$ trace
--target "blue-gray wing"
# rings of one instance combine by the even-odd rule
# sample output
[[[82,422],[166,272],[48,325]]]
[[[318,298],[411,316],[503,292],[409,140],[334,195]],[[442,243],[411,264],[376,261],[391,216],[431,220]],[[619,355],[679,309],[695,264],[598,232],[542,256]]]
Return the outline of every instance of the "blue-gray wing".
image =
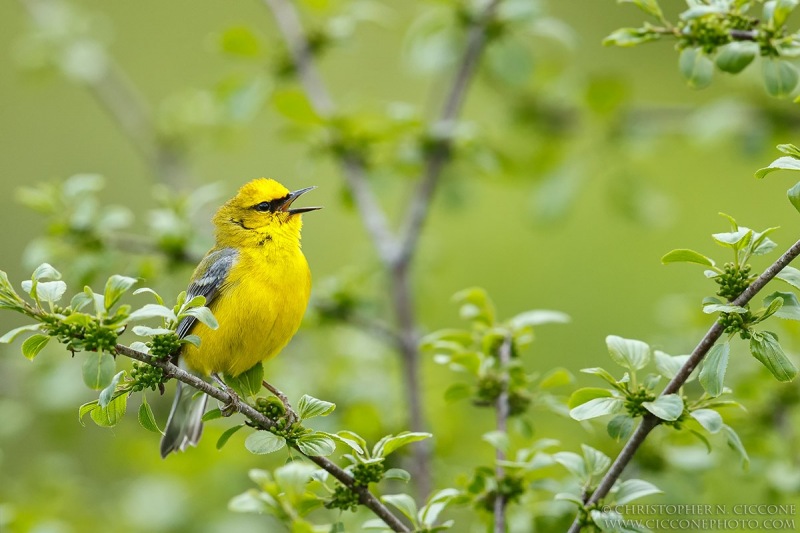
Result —
[[[223,248],[207,255],[198,266],[193,280],[187,290],[187,301],[202,294],[206,299],[206,306],[211,306],[216,297],[224,288],[225,282],[232,267],[237,262],[238,252],[233,248]],[[186,317],[179,323],[176,332],[180,339],[189,334],[196,321],[195,317]]]

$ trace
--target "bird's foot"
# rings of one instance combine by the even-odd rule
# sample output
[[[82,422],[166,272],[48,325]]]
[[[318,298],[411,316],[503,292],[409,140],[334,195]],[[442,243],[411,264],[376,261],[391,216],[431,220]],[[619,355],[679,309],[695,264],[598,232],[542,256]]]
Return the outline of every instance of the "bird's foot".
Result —
[[[283,405],[286,413],[287,421],[288,425],[293,424],[299,420],[299,417],[292,407],[287,396],[279,390],[266,381],[263,381],[263,386],[268,389],[271,393],[279,399]]]
[[[218,374],[214,373],[211,376],[228,396],[228,401],[223,404],[220,408],[220,412],[223,417],[228,417],[241,411],[242,403],[237,393],[222,380]]]

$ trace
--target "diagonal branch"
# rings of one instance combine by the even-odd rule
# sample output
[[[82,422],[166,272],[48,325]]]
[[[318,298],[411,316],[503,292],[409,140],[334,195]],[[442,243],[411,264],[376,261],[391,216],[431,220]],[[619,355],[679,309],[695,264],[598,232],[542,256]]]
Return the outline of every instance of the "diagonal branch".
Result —
[[[437,122],[433,124],[430,133],[438,140],[428,155],[422,175],[408,209],[401,234],[396,262],[410,262],[423,226],[429,212],[431,203],[443,168],[451,158],[451,151],[456,120],[460,113],[470,84],[487,41],[487,27],[492,20],[501,0],[491,0],[481,14],[473,20],[467,36],[467,44],[458,66]]]
[[[330,473],[336,479],[359,496],[359,501],[387,524],[395,532],[410,532],[409,528],[396,516],[373,494],[364,486],[356,485],[353,476],[325,457],[319,456],[307,456],[298,449],[294,448],[300,453],[319,466]],[[168,377],[172,377],[222,402],[228,402],[232,399],[226,392],[191,374],[169,362],[161,360],[123,345],[117,344],[115,348],[116,353],[162,369]],[[259,428],[263,430],[275,425],[274,421],[247,404],[241,403],[239,412]]]
[[[595,504],[607,495],[637,451],[651,431],[660,424],[660,420],[652,415],[647,414],[643,419],[598,486],[585,503],[587,506]],[[686,362],[671,381],[670,381],[660,395],[674,394],[682,387],[716,342],[724,332],[724,328],[719,322],[715,322],[700,341]],[[770,281],[796,258],[800,255],[800,239],[769,267],[738,297],[731,304],[737,306],[745,306]],[[581,528],[580,521],[576,518],[567,533],[578,533]]]
[[[293,65],[313,107],[320,116],[329,118],[336,113],[335,105],[319,74],[311,53],[308,40],[302,26],[297,8],[288,0],[263,0],[272,13],[287,45]],[[364,166],[354,154],[344,154],[339,160],[347,186],[354,198],[355,203],[367,230],[370,234],[381,259],[387,263],[393,255],[396,241],[385,214],[368,183]]]

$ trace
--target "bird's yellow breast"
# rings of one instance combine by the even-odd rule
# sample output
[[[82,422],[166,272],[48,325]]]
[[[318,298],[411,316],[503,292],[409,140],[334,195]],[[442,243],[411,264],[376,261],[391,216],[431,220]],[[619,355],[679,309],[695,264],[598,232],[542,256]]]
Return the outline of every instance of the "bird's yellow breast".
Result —
[[[190,368],[203,374],[222,373],[234,376],[246,371],[258,363],[274,356],[287,344],[299,327],[309,299],[311,280],[307,262],[299,248],[260,247],[239,249],[238,258],[228,274],[224,287],[210,306],[219,324],[219,329],[213,330],[197,322],[191,332],[201,338],[201,347],[186,346],[182,355]]]

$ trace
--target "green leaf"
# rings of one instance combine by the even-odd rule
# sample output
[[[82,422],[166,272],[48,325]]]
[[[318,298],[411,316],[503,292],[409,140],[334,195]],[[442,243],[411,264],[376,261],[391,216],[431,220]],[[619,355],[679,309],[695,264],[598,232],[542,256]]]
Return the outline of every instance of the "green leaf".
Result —
[[[126,412],[128,393],[122,393],[114,397],[104,409],[98,405],[90,411],[90,416],[97,425],[103,427],[114,427],[122,418]]]
[[[714,345],[709,351],[704,360],[703,366],[699,375],[699,381],[703,388],[710,396],[715,397],[719,396],[723,392],[724,386],[724,379],[728,363],[730,348],[728,343]]]
[[[782,301],[782,304],[778,309],[774,311],[774,315],[780,318],[795,320],[800,320],[800,303],[794,293],[777,291],[765,297],[763,302],[765,307],[770,308],[778,300]]]
[[[42,324],[38,323],[19,327],[12,330],[3,335],[0,339],[0,343],[11,343],[18,336],[23,332],[34,331],[41,331]]]
[[[779,28],[783,26],[791,13],[798,5],[798,0],[775,0],[771,20],[775,28]]]
[[[696,263],[707,266],[713,267],[715,264],[713,260],[691,249],[677,249],[669,252],[661,258],[663,264],[682,262]]]
[[[79,407],[79,421],[82,426],[85,426],[83,419],[84,416],[94,410],[98,405],[98,400],[94,400],[83,404]]]
[[[351,431],[346,430],[342,430],[336,433],[337,438],[338,437],[346,444],[352,447],[354,446],[347,441],[355,443],[357,447],[357,453],[362,454],[368,449],[367,444],[365,439],[356,433]]]
[[[646,481],[638,479],[628,479],[617,483],[615,493],[615,501],[617,505],[623,505],[646,496],[656,494],[664,493],[654,485]]]
[[[50,281],[46,282],[38,282],[36,289],[37,295],[40,300],[48,302],[51,304],[55,304],[61,300],[67,289],[66,283],[62,281]]]
[[[254,454],[268,454],[280,450],[285,446],[286,442],[284,438],[273,434],[267,431],[256,431],[248,436],[245,441],[245,446],[247,450]]]
[[[246,371],[234,377],[224,374],[224,382],[241,396],[246,398],[255,397],[260,391],[263,385],[264,372],[262,363],[258,363]]]
[[[563,466],[580,480],[583,481],[588,477],[586,464],[584,458],[577,454],[572,452],[557,452],[552,456],[555,461]]]
[[[399,480],[405,482],[409,482],[411,478],[410,473],[405,470],[398,468],[391,468],[386,470],[383,476],[384,479],[394,479]]]
[[[172,309],[170,309],[163,305],[157,304],[145,304],[144,306],[131,312],[129,316],[129,321],[137,321],[155,318],[163,318],[170,321],[177,321],[177,318]]]
[[[495,314],[494,305],[484,289],[477,287],[474,287],[458,291],[453,297],[453,301],[460,305],[459,312],[462,319],[483,324],[489,326],[493,325],[495,321]]]
[[[570,409],[572,409],[596,398],[608,398],[613,397],[613,392],[607,389],[591,387],[581,388],[574,391],[568,400],[567,405]]]
[[[523,328],[556,323],[566,323],[570,322],[570,317],[566,314],[558,311],[544,310],[531,310],[519,314],[510,319],[509,323],[512,330],[518,330]]]
[[[787,196],[790,202],[795,209],[800,213],[800,181],[787,191]]]
[[[190,334],[182,338],[180,341],[181,344],[191,344],[196,347],[199,348],[201,344],[201,339],[198,335]]]
[[[785,266],[775,277],[791,285],[796,288],[800,289],[800,270],[789,266]]]
[[[581,446],[587,471],[592,476],[602,476],[611,465],[611,459],[605,454],[587,445],[583,444]]]
[[[136,335],[144,337],[152,337],[158,335],[164,335],[174,333],[171,329],[163,328],[153,328],[148,326],[139,325],[132,327],[132,332]]]
[[[581,372],[586,374],[597,375],[616,388],[620,389],[620,386],[618,382],[609,372],[602,368],[598,367],[589,368],[581,369]]]
[[[800,159],[794,158],[795,157],[782,156],[775,160],[767,167],[760,169],[755,173],[755,177],[759,179],[763,178],[768,174],[777,170],[787,170],[796,171],[800,170]]]
[[[666,421],[673,421],[679,418],[683,412],[684,408],[684,404],[682,398],[676,394],[670,394],[657,397],[653,402],[643,402],[642,406],[655,416]]]
[[[723,434],[725,434],[729,446],[738,453],[742,461],[743,468],[747,469],[750,463],[750,459],[744,446],[736,431],[728,425],[723,424],[722,429]]]
[[[780,144],[776,146],[779,151],[790,156],[800,159],[800,148],[799,148],[793,144],[788,143],[786,144]]]
[[[124,293],[128,291],[138,281],[134,278],[118,275],[112,275],[107,281],[104,293],[105,306],[106,310],[110,310],[114,306]]]
[[[202,418],[202,422],[206,422],[223,417],[221,410],[219,408],[215,408],[208,411],[203,414]]]
[[[195,318],[209,328],[213,330],[217,330],[219,326],[218,322],[211,311],[208,307],[195,307],[184,310],[181,314],[181,317],[190,316]]]
[[[656,368],[660,375],[670,380],[673,379],[688,360],[690,356],[688,355],[672,356],[661,351],[657,350],[654,353]],[[696,376],[693,372],[687,381],[691,381]]]
[[[545,375],[542,378],[538,385],[540,389],[547,389],[554,388],[570,384],[574,381],[573,375],[567,370],[563,368],[554,368]]]
[[[758,43],[753,41],[734,41],[718,48],[715,62],[718,68],[723,71],[734,74],[738,73],[745,69],[754,59],[760,52],[760,47]]]
[[[163,306],[164,302],[160,295],[152,289],[145,287],[143,287],[136,290],[131,294],[136,295],[145,293],[152,294],[156,300],[158,304]]]
[[[732,313],[743,314],[749,312],[746,308],[729,304],[710,304],[708,305],[704,305],[703,309],[703,313],[710,314],[718,312]]]
[[[436,492],[430,496],[425,506],[420,511],[419,515],[422,525],[430,527],[435,524],[440,514],[451,501],[461,495],[461,491],[453,488],[446,488]]]
[[[762,74],[767,92],[772,96],[782,98],[790,95],[794,90],[797,85],[799,76],[796,67],[791,63],[787,61],[768,57],[762,58]]]
[[[620,398],[595,398],[570,410],[569,415],[574,419],[579,421],[586,420],[606,415],[615,414],[622,409],[624,401]]]
[[[650,347],[645,343],[638,340],[627,339],[613,335],[606,336],[606,342],[611,358],[618,364],[632,371],[638,370],[643,368],[650,362]]]
[[[735,231],[718,233],[712,234],[712,238],[720,245],[731,248],[735,250],[742,248],[752,239],[753,232],[748,228],[743,227]]]
[[[778,341],[777,335],[768,331],[754,333],[750,340],[750,350],[752,355],[767,368],[778,381],[783,382],[788,382],[793,380],[797,376],[798,370],[794,364],[784,353]]]
[[[84,381],[87,386],[95,390],[101,390],[109,385],[115,373],[116,364],[114,358],[110,354],[103,352],[88,352],[82,366],[82,372]]]
[[[113,397],[116,390],[117,385],[122,377],[125,373],[125,370],[122,370],[114,375],[109,384],[100,392],[98,405],[102,408],[104,408],[109,404]]]
[[[611,419],[607,425],[607,431],[609,435],[618,442],[623,440],[627,440],[633,432],[635,420],[626,414],[620,414]]]
[[[313,433],[304,435],[296,441],[298,449],[307,456],[330,456],[335,450],[336,446],[334,440],[322,433]]]
[[[49,336],[41,334],[34,334],[23,342],[21,349],[24,356],[30,360],[37,356],[50,340]]]
[[[631,47],[659,39],[659,35],[647,28],[633,28],[628,27],[618,29],[613,32],[604,39],[602,43],[605,46]]]
[[[158,426],[151,408],[144,395],[143,395],[141,404],[138,413],[138,420],[141,426],[147,430],[156,433],[162,434],[162,433]]]
[[[507,453],[510,446],[509,435],[504,431],[493,430],[483,434],[482,439],[496,449]]]
[[[394,506],[402,513],[415,525],[417,524],[417,516],[418,512],[416,504],[412,497],[406,494],[388,494],[381,497],[381,500]]]
[[[710,58],[699,48],[686,48],[681,51],[679,62],[679,68],[681,73],[687,81],[689,86],[695,89],[701,89],[710,85],[712,79],[714,64]]]
[[[326,416],[333,412],[336,407],[337,406],[333,403],[321,400],[305,394],[298,402],[298,414],[301,420],[304,420],[320,416]]]
[[[643,11],[648,14],[659,19],[663,19],[663,14],[657,0],[618,0],[618,3],[631,3],[637,6]]]
[[[36,268],[33,273],[31,279],[35,281],[50,280],[60,280],[62,277],[61,273],[49,264],[47,263],[43,263]]]
[[[691,412],[690,415],[707,431],[712,434],[719,432],[724,424],[721,416],[717,411],[710,409],[698,409]]]
[[[372,455],[375,457],[386,457],[401,447],[411,443],[427,439],[432,437],[432,433],[416,432],[402,432],[394,436],[389,435],[383,438],[374,446]]]
[[[221,434],[216,444],[216,449],[221,450],[225,445],[231,437],[234,434],[245,426],[244,424],[240,424],[229,428]]]

